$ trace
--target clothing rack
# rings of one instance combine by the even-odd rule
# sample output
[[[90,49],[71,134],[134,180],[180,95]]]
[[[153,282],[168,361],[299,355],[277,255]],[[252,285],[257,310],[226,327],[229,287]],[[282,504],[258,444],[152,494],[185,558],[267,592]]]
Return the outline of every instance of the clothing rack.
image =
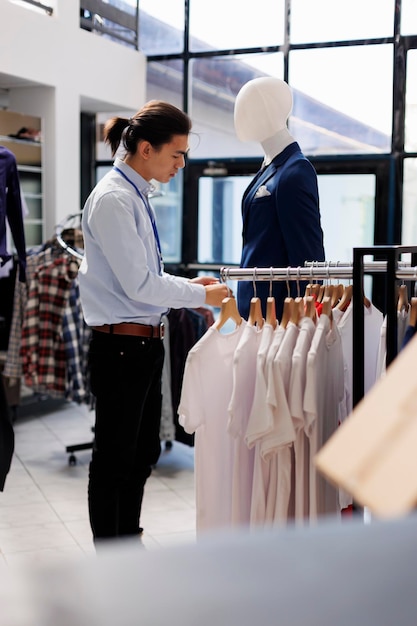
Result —
[[[364,287],[363,282],[365,274],[374,275],[382,275],[385,280],[385,313],[387,317],[387,349],[386,364],[389,365],[397,355],[397,281],[411,281],[416,285],[417,277],[417,246],[391,245],[353,248],[353,262],[315,261],[308,262],[304,266],[279,268],[248,268],[222,267],[220,271],[221,280],[225,282],[230,280],[274,281],[281,280],[299,282],[303,281],[339,279],[352,281],[353,285],[352,299],[353,303],[353,335],[355,339],[353,343],[353,407],[363,398],[364,392],[364,312],[363,303]],[[405,253],[411,253],[411,263],[402,261],[400,257]],[[364,257],[371,256],[379,256],[379,260],[365,262]]]

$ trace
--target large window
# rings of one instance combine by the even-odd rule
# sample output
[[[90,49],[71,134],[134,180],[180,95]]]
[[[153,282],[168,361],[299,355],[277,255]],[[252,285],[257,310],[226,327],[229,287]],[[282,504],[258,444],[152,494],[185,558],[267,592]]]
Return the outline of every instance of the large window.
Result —
[[[290,123],[290,128],[307,154],[386,153],[390,151],[392,122],[393,45],[362,45],[354,46],[295,50],[290,57],[289,80],[294,90],[294,108]],[[384,67],[384,72],[375,72],[375,67]]]
[[[333,0],[291,0],[291,41],[296,44],[376,38],[392,36],[394,31],[394,21],[393,17],[394,0],[349,0],[349,2],[340,2]]]
[[[348,3],[323,0],[259,0],[243,10],[240,0],[215,0],[202,6],[202,0],[139,0],[139,48],[148,56],[147,99],[158,98],[167,100],[189,112],[193,122],[188,169],[195,163],[205,163],[193,184],[193,175],[184,177],[184,190],[162,190],[157,210],[169,225],[166,244],[169,259],[195,263],[216,262],[220,264],[239,261],[241,228],[240,203],[243,188],[255,173],[262,156],[260,144],[239,142],[234,131],[233,114],[236,95],[245,83],[258,76],[275,76],[288,82],[293,92],[293,108],[288,122],[289,130],[318,171],[328,255],[343,258],[352,247],[371,244],[416,243],[414,190],[417,184],[414,172],[417,155],[416,93],[417,49],[417,3],[413,0],[352,0]],[[111,5],[135,7],[138,0],[108,0]],[[335,214],[344,225],[335,237]],[[326,176],[320,175],[320,164],[326,160]],[[379,169],[377,178],[370,172]]]

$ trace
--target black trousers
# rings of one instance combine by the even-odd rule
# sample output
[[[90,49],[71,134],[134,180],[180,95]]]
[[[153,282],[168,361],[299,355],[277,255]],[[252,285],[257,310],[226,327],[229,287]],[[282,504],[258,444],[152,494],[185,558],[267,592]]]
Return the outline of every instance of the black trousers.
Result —
[[[89,472],[88,500],[90,521],[94,540],[128,536],[140,534],[140,515],[145,483],[160,455],[161,383],[164,354],[164,348],[161,340],[101,333],[93,330],[89,351],[89,361],[91,388],[96,400],[95,438]]]

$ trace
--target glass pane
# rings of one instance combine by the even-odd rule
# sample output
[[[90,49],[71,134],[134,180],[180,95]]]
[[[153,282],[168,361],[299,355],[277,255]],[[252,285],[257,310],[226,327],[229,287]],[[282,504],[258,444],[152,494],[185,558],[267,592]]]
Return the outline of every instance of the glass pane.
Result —
[[[349,174],[345,175],[333,174],[318,175],[321,219],[324,237],[326,260],[330,261],[353,262],[353,248],[372,246],[374,239],[374,228],[376,177],[372,174]]]
[[[401,11],[401,33],[404,35],[413,35],[417,34],[417,0],[402,0]]]
[[[19,175],[21,187],[25,194],[40,194],[42,191],[42,182],[40,172],[20,171]]]
[[[404,160],[403,205],[402,232],[402,245],[416,245],[417,239],[417,159],[412,158]]]
[[[182,52],[184,48],[184,0],[171,0],[164,2],[155,2],[155,0],[139,0],[139,47],[147,56],[151,55],[172,54]]]
[[[208,5],[199,0],[190,0],[190,51],[203,51],[213,49],[223,50],[230,49],[280,45],[284,42],[284,0],[259,0],[255,3],[246,3],[242,6],[242,0],[211,0]]]
[[[406,90],[405,115],[405,150],[411,152],[417,151],[417,124],[416,120],[417,110],[417,83],[416,79],[417,65],[417,50],[410,50],[407,55],[407,67]]]
[[[393,53],[391,45],[369,45],[334,48],[293,51],[290,55],[290,84],[293,89],[294,106],[289,126],[290,130],[307,154],[385,153],[390,151],[392,119],[392,62]],[[384,72],[376,71],[376,68],[384,68]]]
[[[97,0],[93,10],[90,5],[89,8],[85,8],[83,1],[80,0],[80,26],[84,29],[102,36],[123,45],[136,49],[137,45],[138,31],[137,6],[137,0]]]
[[[26,208],[28,212],[27,219],[42,220],[42,200],[39,196],[38,198],[25,195],[24,198],[24,203],[26,204]]]
[[[157,189],[155,193],[151,198],[151,203],[156,213],[158,232],[160,239],[163,259],[165,263],[177,263],[181,261],[182,233],[182,172],[179,172],[177,176],[168,183],[164,184],[154,182]]]
[[[243,194],[253,177],[249,176],[231,176],[227,177],[203,177],[199,178],[198,251],[198,262],[205,263],[238,264],[240,261],[242,245],[242,228],[241,203]]]
[[[98,166],[96,169],[96,182],[98,182],[103,178],[105,174],[111,170],[112,166],[113,165],[108,165],[110,166]]]
[[[350,40],[392,36],[393,32],[395,0],[349,0],[349,2],[338,2],[334,0],[291,0],[291,18],[290,33],[291,43],[301,43]]]
[[[196,136],[190,143],[190,158],[258,156],[262,155],[261,147],[257,144],[243,143],[236,138],[234,127],[234,104],[236,95],[244,84],[250,80],[262,76],[269,75],[282,78],[283,72],[283,57],[281,53],[272,54],[246,55],[235,57],[219,57],[199,59],[195,59],[190,63],[191,85],[191,101],[190,112],[193,123],[193,130]]]
[[[32,247],[37,246],[43,243],[44,239],[43,238],[43,228],[42,223],[34,223],[24,222],[25,239],[25,243],[28,248]]]
[[[183,107],[183,78],[184,66],[183,61],[178,59],[169,61],[157,62],[149,62],[147,65],[147,100],[157,99],[166,101],[182,109]]]

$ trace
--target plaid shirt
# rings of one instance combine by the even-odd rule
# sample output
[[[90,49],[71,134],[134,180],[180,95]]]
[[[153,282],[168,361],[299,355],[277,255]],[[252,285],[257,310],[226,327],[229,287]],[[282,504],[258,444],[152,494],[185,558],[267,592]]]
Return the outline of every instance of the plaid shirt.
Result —
[[[63,337],[63,317],[69,301],[71,285],[78,272],[78,264],[75,259],[66,255],[55,260],[50,264],[39,267],[36,271],[30,285],[28,298],[22,330],[22,340],[20,352],[25,383],[29,387],[35,392],[44,393],[52,397],[65,397],[66,391],[66,355]]]
[[[38,251],[33,251],[27,256],[26,275],[26,283],[20,282],[18,276],[16,276],[13,305],[13,312],[6,360],[3,374],[8,380],[8,387],[18,383],[22,375],[22,364],[20,354],[23,321],[25,316],[29,287],[32,281],[36,271],[41,265],[49,264],[52,260],[53,251],[51,247],[46,249]]]
[[[84,321],[82,314],[78,278],[75,278],[71,285],[68,304],[64,313],[62,324],[62,335],[64,344],[67,368],[66,398],[80,404],[86,402],[90,404],[88,370],[87,365],[89,341],[91,336],[91,331]]]

